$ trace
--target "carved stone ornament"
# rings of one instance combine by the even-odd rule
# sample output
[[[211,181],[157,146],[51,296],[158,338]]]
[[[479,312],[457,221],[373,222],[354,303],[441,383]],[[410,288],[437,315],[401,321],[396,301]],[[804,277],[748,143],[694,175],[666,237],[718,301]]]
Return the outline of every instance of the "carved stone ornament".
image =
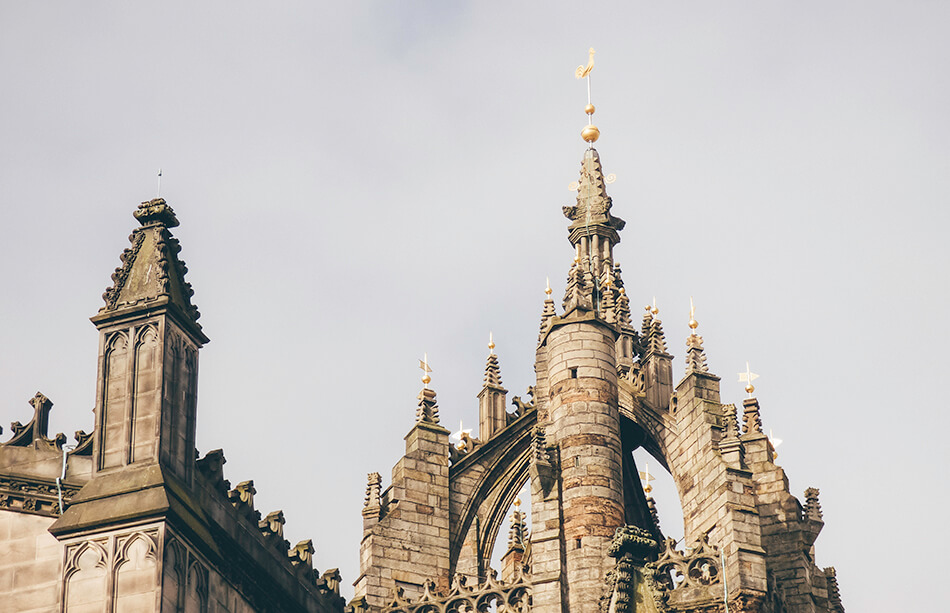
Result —
[[[382,609],[384,613],[487,613],[492,610],[498,613],[528,613],[531,609],[531,585],[530,578],[519,572],[510,583],[505,583],[498,580],[496,571],[492,569],[485,581],[476,586],[468,586],[465,577],[457,574],[453,579],[451,588],[445,593],[436,592],[435,582],[430,579],[424,583],[422,596],[414,602],[406,598],[401,587],[395,585],[390,603]]]

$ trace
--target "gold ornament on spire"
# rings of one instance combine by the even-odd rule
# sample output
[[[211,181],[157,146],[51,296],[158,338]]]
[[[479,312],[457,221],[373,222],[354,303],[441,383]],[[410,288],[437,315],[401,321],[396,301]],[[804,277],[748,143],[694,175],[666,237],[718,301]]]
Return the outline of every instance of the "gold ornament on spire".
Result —
[[[746,382],[745,391],[749,394],[749,398],[753,398],[753,393],[755,388],[752,381],[759,377],[759,375],[751,372],[749,362],[746,363],[747,368],[745,373],[738,373],[739,377],[739,382]]]
[[[546,285],[545,294],[549,297],[550,297],[553,291],[550,285],[550,282],[549,277],[546,277]]]
[[[575,72],[576,79],[580,79],[588,77],[593,68],[594,64],[594,57],[595,51],[592,47],[589,50],[589,58],[588,63],[586,67],[582,65],[577,68]]]
[[[587,79],[587,84],[588,100],[585,109],[585,113],[588,117],[588,123],[582,131],[581,135],[584,141],[588,143],[591,148],[601,135],[599,129],[592,124],[592,116],[595,111],[595,107],[591,102],[590,74],[594,66],[594,59],[595,49],[589,48],[589,59],[586,66],[580,65],[575,71],[575,77],[578,79]]]
[[[649,482],[655,480],[655,478],[649,471],[649,464],[645,463],[643,471],[639,471],[639,477],[642,483],[644,492],[647,494],[651,493],[653,489],[651,483]]]
[[[427,358],[427,353],[424,353],[424,358],[419,363],[419,368],[423,370],[424,374],[422,381],[424,385],[424,389],[428,389],[428,385],[431,381],[431,376],[430,378],[429,373],[433,372],[428,363]]]
[[[688,325],[692,332],[692,335],[696,335],[696,330],[699,325],[695,318],[695,310],[692,296],[690,296],[690,319]]]
[[[489,349],[491,354],[494,354],[495,342],[494,344],[493,338],[493,334],[494,333],[490,332],[490,338],[488,346]]]

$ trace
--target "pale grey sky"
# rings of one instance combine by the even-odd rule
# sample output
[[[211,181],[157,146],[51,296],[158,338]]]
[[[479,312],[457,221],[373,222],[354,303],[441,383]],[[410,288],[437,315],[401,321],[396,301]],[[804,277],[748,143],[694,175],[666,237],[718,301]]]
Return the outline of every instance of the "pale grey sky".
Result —
[[[30,418],[26,401],[39,389],[55,402],[50,428],[68,433],[93,426],[97,333],[87,318],[95,313],[135,221],[130,212],[156,193],[156,170],[164,168],[162,192],[183,222],[176,230],[210,343],[201,353],[198,442],[202,452],[223,446],[231,482],[254,478],[259,510],[284,509],[289,540],[314,539],[318,569],[340,566],[348,592],[356,574],[365,473],[389,474],[413,420],[420,375],[416,362],[427,350],[445,424],[475,424],[489,329],[494,331],[504,382],[514,396],[533,383],[533,357],[546,275],[559,296],[572,256],[560,207],[570,202],[584,147],[579,136],[587,93],[572,72],[596,48],[593,93],[604,170],[619,176],[610,189],[616,214],[628,221],[616,253],[634,306],[656,299],[681,374],[689,295],[693,295],[711,369],[723,377],[723,399],[734,403],[744,396],[735,374],[751,361],[766,426],[784,441],[779,453],[795,494],[819,486],[826,527],[817,544],[818,564],[836,566],[845,605],[850,611],[938,610],[942,568],[934,551],[950,540],[946,400],[929,395],[946,381],[941,340],[950,296],[947,198],[950,193],[950,5],[942,2],[665,2],[579,3],[297,2],[0,2],[0,206],[4,228],[0,251],[0,424]],[[672,484],[658,481],[656,497],[663,506]]]

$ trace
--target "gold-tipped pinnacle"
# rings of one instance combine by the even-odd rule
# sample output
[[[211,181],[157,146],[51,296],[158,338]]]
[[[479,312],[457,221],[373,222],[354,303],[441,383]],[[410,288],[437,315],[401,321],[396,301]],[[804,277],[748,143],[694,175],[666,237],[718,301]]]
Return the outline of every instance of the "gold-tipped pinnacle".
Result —
[[[550,285],[549,277],[547,277],[546,280],[546,285],[545,294],[550,297],[553,291]]]
[[[424,353],[424,357],[422,361],[421,359],[418,367],[423,370],[424,374],[422,381],[426,390],[428,385],[431,381],[429,374],[432,370],[429,365],[427,359],[427,353]]]
[[[745,372],[739,373],[739,382],[743,382],[746,383],[745,390],[752,399],[755,388],[752,381],[759,377],[759,375],[751,372],[748,361],[746,364],[747,367]]]
[[[695,318],[695,309],[692,296],[690,296],[690,319],[688,323],[688,327],[692,330],[692,334],[695,335],[695,332],[699,325]]]
[[[490,338],[488,346],[489,350],[490,349],[491,353],[494,353],[495,344],[493,340],[493,334],[494,333],[490,332]]]

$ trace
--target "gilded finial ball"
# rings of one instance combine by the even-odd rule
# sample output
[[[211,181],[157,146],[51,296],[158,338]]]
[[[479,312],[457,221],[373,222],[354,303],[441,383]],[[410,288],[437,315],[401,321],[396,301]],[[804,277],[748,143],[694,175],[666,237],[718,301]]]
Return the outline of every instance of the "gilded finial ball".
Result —
[[[750,394],[754,393],[755,387],[750,383],[745,386],[745,391]]]
[[[431,376],[430,378],[427,374],[422,378],[422,382],[427,385],[431,382]]]
[[[583,140],[589,143],[593,143],[597,141],[600,135],[600,131],[596,126],[592,125],[588,125],[583,129],[581,133]]]
[[[520,507],[521,503],[521,501],[520,497],[516,497],[514,504],[515,507]]]
[[[546,288],[544,293],[549,296],[551,295],[553,291],[551,287],[550,286],[546,287]]]
[[[650,306],[652,305],[647,305],[644,307],[646,312],[651,312],[652,307]]]
[[[695,329],[698,328],[698,321],[695,321],[697,320],[691,318],[688,323],[688,327],[693,330],[697,330]]]
[[[495,343],[492,341],[489,342],[488,347],[491,351],[492,350],[495,348]]]
[[[588,104],[585,108],[585,114],[590,115],[594,114],[595,110],[595,106],[591,104]]]
[[[619,291],[620,291],[621,294],[625,295],[625,288],[621,287]]]
[[[653,315],[657,315],[659,311],[660,310],[656,307],[654,306],[650,308]]]
[[[651,485],[647,484],[644,488],[644,492],[648,494],[652,492],[653,489]]]

